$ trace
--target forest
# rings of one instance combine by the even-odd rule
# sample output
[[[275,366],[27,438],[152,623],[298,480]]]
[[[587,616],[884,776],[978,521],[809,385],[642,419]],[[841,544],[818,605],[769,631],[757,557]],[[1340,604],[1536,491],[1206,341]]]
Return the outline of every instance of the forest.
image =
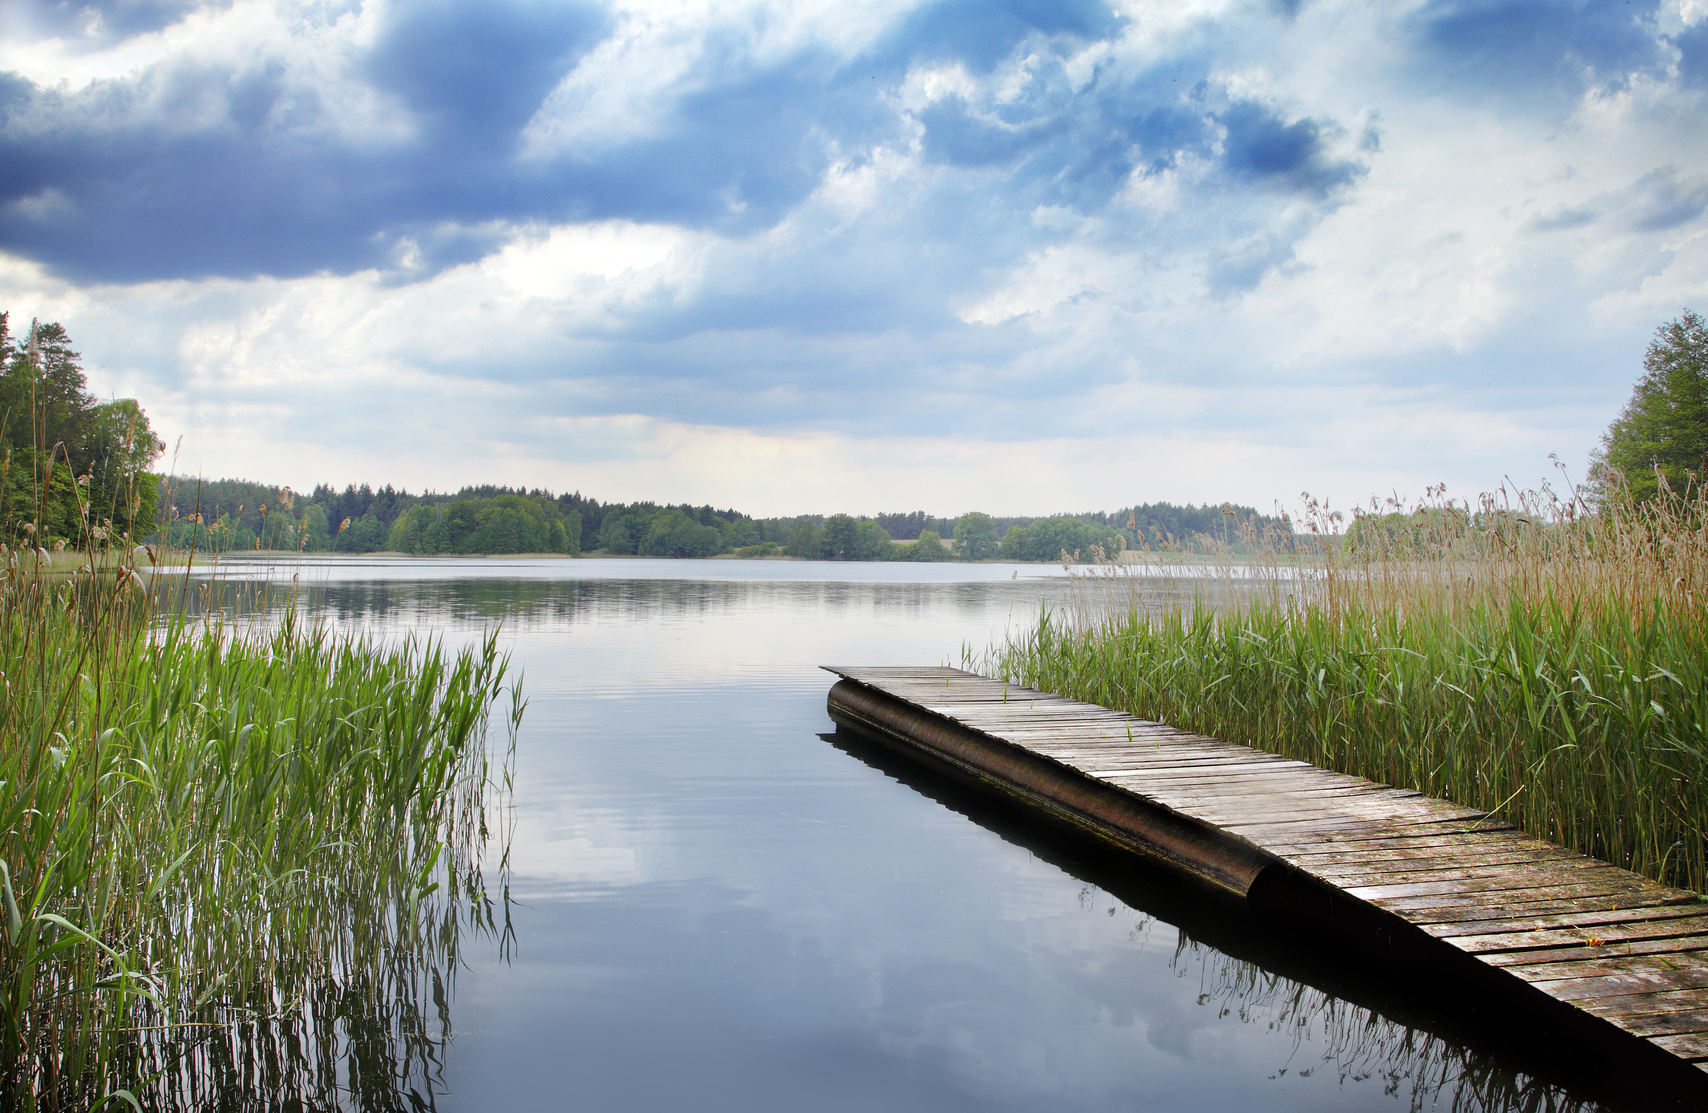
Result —
[[[273,550],[450,554],[548,554],[703,558],[722,555],[865,561],[1003,560],[1053,562],[1065,554],[1079,561],[1139,548],[1205,553],[1222,545],[1241,552],[1251,538],[1281,522],[1243,506],[1140,504],[1112,512],[997,518],[977,511],[946,519],[919,511],[860,516],[841,514],[758,518],[733,509],[649,502],[604,503],[579,493],[556,494],[542,488],[479,486],[446,493],[351,485],[341,490],[322,484],[306,495],[247,480],[206,480],[174,475],[163,480],[162,527],[172,547],[206,553]]]

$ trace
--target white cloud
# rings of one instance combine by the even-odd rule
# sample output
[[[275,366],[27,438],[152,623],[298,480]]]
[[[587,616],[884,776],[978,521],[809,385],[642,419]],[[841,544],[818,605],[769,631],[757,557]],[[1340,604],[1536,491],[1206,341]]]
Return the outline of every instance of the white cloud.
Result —
[[[918,0],[869,0],[863,3],[833,3],[823,0],[801,3],[749,0],[739,3],[711,3],[704,0],[613,4],[614,30],[556,85],[520,134],[520,154],[529,159],[589,157],[606,149],[654,137],[670,126],[676,106],[683,98],[727,80],[735,73],[754,71],[812,46],[846,59],[864,50]]]
[[[403,105],[374,86],[362,70],[366,51],[372,47],[386,4],[377,0],[345,11],[308,0],[234,0],[229,5],[194,8],[168,27],[99,45],[61,37],[32,40],[11,36],[0,37],[0,70],[14,73],[57,95],[47,103],[57,106],[60,98],[89,98],[83,111],[91,123],[123,131],[145,123],[185,135],[228,125],[234,88],[249,79],[278,84],[281,94],[272,99],[266,126],[269,131],[326,134],[347,142],[398,142],[412,135],[413,126]],[[34,111],[13,110],[7,128],[40,133],[62,123],[38,104]],[[219,73],[220,81],[202,82],[201,74]],[[117,106],[102,96],[103,92],[119,99]]]

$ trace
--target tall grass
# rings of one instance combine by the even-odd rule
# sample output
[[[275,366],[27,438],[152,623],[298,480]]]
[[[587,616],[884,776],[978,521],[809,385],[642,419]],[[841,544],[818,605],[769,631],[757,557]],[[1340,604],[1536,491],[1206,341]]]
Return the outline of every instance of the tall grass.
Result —
[[[1411,510],[1377,506],[1348,522],[1312,504],[1296,535],[1272,537],[1267,559],[1245,566],[1227,563],[1192,607],[1159,610],[1140,606],[1166,569],[1157,553],[1114,568],[1067,613],[1048,616],[977,663],[993,675],[1492,811],[1535,834],[1669,883],[1708,890],[1708,500],[1701,489],[1670,491],[1641,504],[1614,490],[1601,506],[1550,492],[1486,496],[1474,507],[1434,497]]]
[[[34,550],[24,550],[0,571],[0,902],[0,1107],[28,1110],[84,1109],[103,1104],[193,1108],[226,1085],[253,1107],[323,1107],[360,1088],[397,1094],[433,1067],[432,1011],[441,1035],[459,925],[494,926],[480,871],[487,835],[487,793],[509,773],[491,766],[486,743],[487,710],[506,683],[507,662],[492,637],[463,653],[412,640],[390,647],[300,624],[289,610],[274,629],[242,632],[181,617],[155,618],[136,567],[93,559],[73,575],[55,574]],[[512,725],[522,709],[512,684]]]

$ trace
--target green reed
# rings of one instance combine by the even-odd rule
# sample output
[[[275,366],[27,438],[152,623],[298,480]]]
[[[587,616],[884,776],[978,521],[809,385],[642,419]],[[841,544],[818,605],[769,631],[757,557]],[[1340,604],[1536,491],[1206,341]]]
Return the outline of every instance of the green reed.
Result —
[[[480,871],[495,773],[485,740],[488,709],[506,683],[507,662],[492,637],[460,654],[415,639],[387,646],[301,624],[288,608],[275,628],[240,631],[178,616],[156,619],[136,567],[54,574],[27,549],[0,572],[0,887],[5,923],[0,949],[0,1106],[23,1109],[83,1109],[106,1103],[188,1108],[222,1085],[256,1107],[324,1104],[337,1089],[432,1069],[431,1009],[441,1031],[459,924],[493,927]],[[351,1043],[358,1028],[392,1049],[355,1072]],[[289,1089],[271,1101],[255,1092],[258,1071]],[[511,728],[522,711],[512,684]]]
[[[986,671],[1014,681],[1494,812],[1527,831],[1666,882],[1708,891],[1708,612],[1702,591],[1708,562],[1708,504],[1694,491],[1659,504],[1616,503],[1597,511],[1495,516],[1464,508],[1443,537],[1365,539],[1362,553],[1342,542],[1323,545],[1224,580],[1222,598],[1171,609],[1083,605],[1072,613],[1049,615],[980,662]],[[1410,516],[1433,529],[1440,526],[1439,506]]]

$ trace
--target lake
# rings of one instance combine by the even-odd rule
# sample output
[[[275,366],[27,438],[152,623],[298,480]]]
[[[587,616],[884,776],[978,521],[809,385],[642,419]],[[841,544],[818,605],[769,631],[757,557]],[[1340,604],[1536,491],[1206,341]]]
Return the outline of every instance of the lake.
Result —
[[[436,1109],[1045,1110],[1462,1110],[1575,1105],[1571,1096],[1527,1079],[1496,1055],[1403,1023],[1404,1010],[1335,995],[1333,973],[1318,977],[1190,893],[1134,863],[1036,832],[1027,822],[835,729],[826,714],[827,664],[954,664],[1079,592],[1059,567],[698,561],[355,558],[223,567],[223,581],[295,582],[301,608],[338,626],[390,639],[413,631],[463,643],[498,625],[529,700],[515,752],[507,938],[467,938],[446,996],[451,1033],[414,1089]]]

